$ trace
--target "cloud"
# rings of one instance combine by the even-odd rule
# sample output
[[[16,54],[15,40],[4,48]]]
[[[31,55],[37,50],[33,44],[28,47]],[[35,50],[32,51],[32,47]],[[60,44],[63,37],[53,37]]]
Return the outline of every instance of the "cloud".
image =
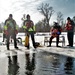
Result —
[[[33,14],[34,13],[34,14],[37,13],[37,6],[39,6],[40,3],[42,3],[42,1],[44,1],[44,0],[0,0],[0,8],[1,8],[1,13],[0,13],[0,16],[1,18],[0,21],[2,21],[6,19],[11,12],[13,15],[15,15],[15,17],[14,17],[16,20],[20,22],[19,24],[21,23],[21,18],[23,14],[26,14],[29,13],[29,14]],[[16,17],[16,16],[18,16]],[[3,16],[2,16],[3,15]],[[17,18],[18,17],[18,18]]]
[[[54,8],[55,12],[55,15],[54,13],[51,19],[53,20],[55,18],[56,20],[56,13],[60,11],[60,13],[61,11],[64,16],[65,17],[69,16],[73,16],[75,11],[73,8],[74,6],[75,8],[75,0],[63,0],[65,1],[61,0],[0,0],[0,22],[2,22],[3,20],[3,23],[6,18],[7,18],[10,13],[12,13],[14,18],[20,26],[21,22],[22,23],[21,19],[23,16],[23,14],[30,14],[32,19],[32,21],[33,19],[35,23],[42,19],[44,17],[38,12],[37,7],[41,5],[41,3],[49,3],[51,7],[52,6]]]

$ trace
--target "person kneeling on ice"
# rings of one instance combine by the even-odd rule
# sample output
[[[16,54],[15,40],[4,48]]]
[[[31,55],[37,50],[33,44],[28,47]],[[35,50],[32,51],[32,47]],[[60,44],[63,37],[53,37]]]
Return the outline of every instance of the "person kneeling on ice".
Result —
[[[33,47],[36,48],[34,35],[35,33],[35,28],[34,24],[32,20],[30,20],[30,16],[29,13],[26,17],[26,20],[24,20],[23,25],[24,30],[26,33],[26,39],[28,40],[29,39],[29,36],[31,36],[32,44],[33,42]],[[28,45],[27,46],[25,44],[25,48],[26,47],[29,49],[29,41],[28,41]]]
[[[49,45],[46,47],[50,47],[52,42],[52,39],[56,37],[56,46],[59,47],[61,46],[58,45],[59,41],[59,36],[61,33],[62,29],[60,25],[56,22],[54,22],[54,26],[52,27],[50,31],[51,33],[50,42],[49,40]]]

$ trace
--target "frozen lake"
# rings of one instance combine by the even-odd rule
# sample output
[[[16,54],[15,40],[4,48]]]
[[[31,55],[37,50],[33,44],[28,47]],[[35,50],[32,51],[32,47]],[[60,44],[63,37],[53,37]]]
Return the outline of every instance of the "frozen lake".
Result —
[[[9,51],[6,50],[6,46],[4,45],[3,47],[1,44],[0,49],[0,68],[1,66],[0,71],[0,75],[75,75],[75,58],[66,56],[65,55],[57,54],[46,51],[47,49],[45,51],[38,48],[39,49],[34,49],[32,46],[32,42],[31,42],[30,43],[30,44],[32,48],[28,50],[25,48],[21,46],[18,45],[20,49],[24,48],[23,50],[14,50],[14,48],[13,48]],[[40,42],[42,46],[43,44],[44,46],[44,36],[50,36],[49,33],[44,35],[39,34],[35,35],[36,42]],[[23,41],[25,38],[25,37],[23,33],[22,34],[18,34],[17,38],[18,37],[21,37]],[[67,39],[66,33],[62,33],[63,37],[64,35],[65,37],[66,46],[68,44]],[[55,46],[55,44],[54,42],[52,45],[53,46]],[[2,37],[1,36],[0,41],[2,41]],[[53,51],[53,47],[51,48]],[[55,49],[57,47],[54,47],[54,48]],[[31,40],[30,38],[30,42]],[[61,45],[60,43],[59,45]],[[65,50],[66,52],[66,49]]]
[[[1,66],[0,71],[0,75],[75,75],[75,58],[73,58],[61,55],[56,54],[52,54],[48,52],[39,50],[39,49],[34,51],[32,48],[31,50],[27,51],[29,50],[25,51],[27,50],[23,51],[17,51],[17,50],[5,52],[6,53],[0,53],[0,68]]]
[[[35,36],[35,41],[38,42],[40,42],[43,46],[44,44],[44,37],[46,36],[50,36],[50,33],[36,33]],[[60,36],[64,36],[65,38],[65,45],[69,44],[68,43],[67,38],[67,33],[63,32],[62,33]],[[25,40],[25,33],[18,33],[17,38],[20,37],[23,39],[21,40]],[[0,33],[0,42],[1,42],[3,38],[2,37],[3,35],[4,34]],[[74,47],[75,45],[75,34],[74,36]],[[31,42],[29,43],[33,44]],[[31,37],[30,40],[31,41]]]

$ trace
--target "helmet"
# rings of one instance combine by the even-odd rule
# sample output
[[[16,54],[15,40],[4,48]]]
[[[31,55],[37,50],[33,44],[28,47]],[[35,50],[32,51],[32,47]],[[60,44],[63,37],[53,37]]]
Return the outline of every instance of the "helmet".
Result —
[[[70,20],[70,17],[68,17],[67,20]]]
[[[12,17],[14,15],[10,14],[9,13],[9,17]]]
[[[27,14],[26,18],[31,17],[29,16],[31,15]]]

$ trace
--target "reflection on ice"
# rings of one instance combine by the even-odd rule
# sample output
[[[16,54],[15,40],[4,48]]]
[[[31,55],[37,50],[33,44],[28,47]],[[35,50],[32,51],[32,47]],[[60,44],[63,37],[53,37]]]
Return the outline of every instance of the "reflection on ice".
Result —
[[[54,45],[56,44],[53,44],[54,47],[49,48],[45,47],[43,47],[43,51],[41,48],[37,48],[35,51],[33,48],[30,48],[32,49],[26,50],[27,49],[24,47],[25,49],[21,50],[17,50],[12,49],[10,52],[5,49],[6,47],[5,45],[4,48],[4,50],[1,50],[0,55],[1,56],[3,57],[1,57],[0,58],[0,75],[12,75],[10,74],[15,75],[75,75],[75,58],[69,57],[65,56],[67,55],[62,55],[65,54],[68,52],[68,55],[69,53],[72,57],[74,54],[72,53],[75,53],[74,49],[66,48],[65,47],[61,49],[62,48],[56,48]],[[36,42],[40,42],[42,46],[43,44],[44,36],[50,36],[49,34],[47,35],[43,34],[42,36],[37,35],[35,36]],[[21,34],[20,36],[20,34],[16,37],[21,37],[23,41],[25,38],[24,34]],[[66,41],[66,45],[67,43],[67,41],[66,34],[64,34]],[[18,46],[22,49],[23,47],[24,46],[19,46],[21,45]],[[0,46],[0,49],[3,49],[2,47],[4,47],[2,46]],[[32,43],[30,41],[31,47],[32,47]],[[55,51],[58,53],[53,53],[51,52],[56,52]],[[59,54],[58,54],[59,52],[61,53]],[[63,53],[64,54],[60,54],[62,53]],[[1,37],[0,39],[2,39]],[[12,51],[14,50],[14,52]],[[5,53],[4,51],[5,50]],[[3,56],[2,55],[3,53]]]

